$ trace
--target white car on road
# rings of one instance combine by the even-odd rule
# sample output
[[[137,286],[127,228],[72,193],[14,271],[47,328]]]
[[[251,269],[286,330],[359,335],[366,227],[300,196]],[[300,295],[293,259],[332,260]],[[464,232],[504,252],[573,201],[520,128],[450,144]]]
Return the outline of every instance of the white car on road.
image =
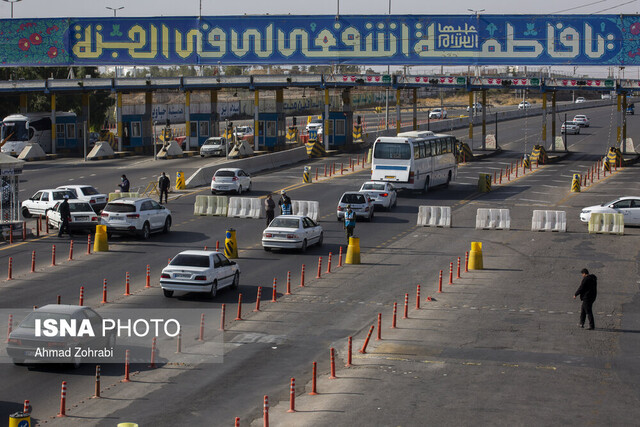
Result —
[[[624,225],[640,225],[640,197],[630,196],[621,197],[606,203],[599,205],[590,206],[582,209],[580,216],[580,220],[583,222],[588,222],[592,213],[619,213],[623,214],[624,220]]]
[[[338,221],[343,221],[348,206],[350,206],[355,214],[356,218],[366,219],[368,221],[372,221],[374,217],[374,205],[370,197],[366,194],[350,191],[352,192],[345,192],[341,197],[337,206],[336,216]]]
[[[575,115],[572,121],[582,127],[588,127],[590,126],[590,122],[589,118],[585,115]]]
[[[57,187],[57,189],[62,189],[67,190],[71,192],[75,195],[73,198],[84,201],[88,202],[92,207],[96,213],[99,213],[104,207],[107,203],[108,199],[108,195],[99,193],[99,191],[92,186],[88,185],[66,185]]]
[[[63,200],[66,194],[71,199],[75,199],[75,195],[71,191],[60,189],[45,189],[37,192],[30,198],[22,202],[21,207],[22,217],[29,218],[34,215],[45,215],[47,210],[51,209],[59,202]]]
[[[519,103],[518,108],[519,109],[528,109],[532,107],[532,103],[531,105],[528,101],[523,101]]]
[[[575,99],[575,103],[582,103],[586,102],[586,99],[583,97],[579,97]]]
[[[262,237],[262,245],[265,251],[269,251],[272,249],[299,249],[304,253],[308,246],[315,244],[321,246],[323,242],[323,228],[313,220],[305,216],[293,215],[280,215],[273,220],[263,232]]]
[[[574,134],[579,134],[580,132],[580,126],[578,123],[571,121],[567,121],[562,124],[561,129],[561,133]]]
[[[447,113],[446,109],[440,108],[435,108],[429,112],[429,119],[443,119],[447,118]]]
[[[482,111],[483,107],[481,103],[477,102],[479,103],[473,103],[472,106],[473,107],[467,106],[467,109],[466,107],[467,112],[471,112],[471,110],[479,112]]]
[[[368,181],[363,184],[360,189],[359,192],[367,194],[375,206],[381,206],[384,210],[389,210],[397,204],[397,193],[395,187],[390,182],[376,181]]]
[[[160,283],[165,297],[171,298],[175,291],[206,293],[212,298],[216,296],[219,289],[227,287],[238,288],[239,284],[240,269],[235,261],[230,261],[222,252],[199,250],[189,250],[181,252],[171,259],[170,263],[161,272]]]
[[[87,230],[92,233],[95,229],[95,226],[100,223],[100,216],[94,211],[92,206],[87,201],[74,200],[70,200],[68,204],[71,215],[71,219],[69,222],[69,228],[72,230]],[[48,210],[46,214],[46,218],[49,225],[55,228],[59,229],[62,221],[59,209],[61,202],[58,202],[53,208]]]
[[[251,176],[243,170],[238,168],[221,168],[215,172],[211,182],[211,191],[213,195],[219,192],[234,192],[239,195],[244,191],[251,191]]]
[[[108,234],[136,234],[145,239],[149,239],[151,232],[158,232],[169,233],[172,222],[171,211],[154,200],[149,198],[120,198],[108,203],[101,213],[101,224],[106,225]]]

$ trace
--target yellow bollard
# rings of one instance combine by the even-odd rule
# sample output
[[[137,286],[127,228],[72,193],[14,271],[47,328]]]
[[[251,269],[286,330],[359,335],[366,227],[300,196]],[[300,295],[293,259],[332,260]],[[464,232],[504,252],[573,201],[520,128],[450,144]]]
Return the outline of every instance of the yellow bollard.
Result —
[[[469,254],[468,269],[471,270],[483,270],[482,242],[471,242],[471,249]]]
[[[108,243],[107,230],[107,225],[96,225],[96,230],[94,244],[94,252],[109,251]]]
[[[237,244],[236,237],[236,233],[235,229],[231,228],[226,231],[225,244],[224,253],[226,257],[230,259],[234,258],[238,258]]]
[[[485,173],[481,173],[479,174],[478,187],[478,191],[481,192],[490,192],[491,190],[491,174]]]
[[[303,177],[303,182],[307,183],[311,183],[312,182],[311,173],[311,169],[309,166],[305,166],[304,168]]]
[[[126,423],[119,423],[118,422],[117,427],[138,427],[138,424],[136,423],[124,422]]]
[[[581,192],[581,175],[576,173],[577,174],[573,174],[573,176],[571,188],[571,192]]]
[[[9,418],[9,422],[8,427],[31,427],[31,422],[30,415],[22,412],[17,412],[10,415]]]
[[[181,190],[186,188],[184,174],[184,172],[180,171],[179,170],[176,174],[176,180],[175,189],[177,190]]]
[[[349,242],[347,250],[345,264],[360,264],[360,251],[359,238],[355,237],[349,237]]]
[[[372,148],[370,148],[367,153],[367,163],[369,163],[369,165],[372,161]]]

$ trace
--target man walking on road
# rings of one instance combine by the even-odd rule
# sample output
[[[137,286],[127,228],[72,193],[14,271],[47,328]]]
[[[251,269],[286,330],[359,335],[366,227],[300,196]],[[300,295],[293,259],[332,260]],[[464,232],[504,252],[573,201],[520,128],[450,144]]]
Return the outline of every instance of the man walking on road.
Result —
[[[71,239],[72,236],[69,225],[69,222],[71,218],[69,203],[68,202],[69,196],[65,194],[63,197],[63,201],[60,204],[59,209],[60,219],[61,221],[59,226],[58,237],[62,237],[62,234],[66,231]]]
[[[275,210],[275,203],[270,193],[266,198],[264,204],[265,204],[266,220],[266,226],[268,227],[270,223],[274,218]]]
[[[168,176],[166,176],[165,172],[162,172],[162,173],[158,180],[158,185],[160,193],[160,198],[159,202],[162,203],[162,197],[164,193],[165,199],[165,203],[168,203],[168,191],[170,187],[170,180]]]
[[[581,284],[574,295],[574,299],[579,295],[582,302],[580,317],[580,321],[579,325],[582,329],[584,326],[585,320],[588,316],[589,324],[589,330],[594,330],[595,326],[592,308],[594,302],[597,296],[597,277],[589,272],[585,267],[581,272],[583,278]]]

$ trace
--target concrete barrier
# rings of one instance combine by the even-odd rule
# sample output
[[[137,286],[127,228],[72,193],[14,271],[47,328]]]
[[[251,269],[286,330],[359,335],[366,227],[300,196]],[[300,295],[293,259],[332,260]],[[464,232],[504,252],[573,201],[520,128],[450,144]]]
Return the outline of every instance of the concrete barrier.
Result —
[[[113,149],[107,141],[98,141],[90,152],[87,156],[87,160],[98,160],[110,158],[115,158],[115,154]]]
[[[293,215],[299,215],[306,216],[310,218],[315,221],[317,221],[319,210],[319,201],[300,201],[296,200],[292,202],[292,211]]]
[[[534,210],[532,217],[532,224],[531,231],[551,231],[566,232],[566,211],[540,210]]]
[[[108,202],[121,198],[136,198],[140,197],[139,193],[135,192],[111,192],[113,193],[109,193]]]
[[[477,209],[476,222],[476,229],[499,229],[510,230],[510,214],[509,209],[489,209],[481,208]]]
[[[43,149],[39,143],[28,143],[20,153],[18,156],[19,160],[31,161],[38,160],[46,160],[46,155]]]
[[[624,235],[624,218],[623,214],[603,213],[592,213],[588,223],[588,230],[589,234],[613,234]]]
[[[264,217],[263,210],[263,200],[258,198],[238,197],[231,197],[229,200],[228,211],[227,216],[231,217],[252,218],[258,219]]]
[[[438,227],[451,228],[451,207],[437,206],[419,206],[419,210],[417,222],[417,225],[422,226]]]
[[[272,169],[283,166],[297,163],[308,159],[305,147],[298,147],[293,149],[279,152],[255,156],[238,160],[235,160],[203,167],[199,169],[186,180],[186,188],[193,188],[203,186],[210,185],[211,178],[216,171],[221,168],[240,168],[250,174],[264,170]]]

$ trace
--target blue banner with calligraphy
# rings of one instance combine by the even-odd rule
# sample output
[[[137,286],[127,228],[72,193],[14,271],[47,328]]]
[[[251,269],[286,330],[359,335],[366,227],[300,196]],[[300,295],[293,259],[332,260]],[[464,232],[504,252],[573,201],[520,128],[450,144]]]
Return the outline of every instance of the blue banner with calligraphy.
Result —
[[[47,65],[247,65],[287,64],[430,65],[538,65],[625,66],[640,65],[640,16],[633,15],[383,15],[305,16],[264,16],[100,18],[68,18],[0,20],[0,60],[4,66]]]

